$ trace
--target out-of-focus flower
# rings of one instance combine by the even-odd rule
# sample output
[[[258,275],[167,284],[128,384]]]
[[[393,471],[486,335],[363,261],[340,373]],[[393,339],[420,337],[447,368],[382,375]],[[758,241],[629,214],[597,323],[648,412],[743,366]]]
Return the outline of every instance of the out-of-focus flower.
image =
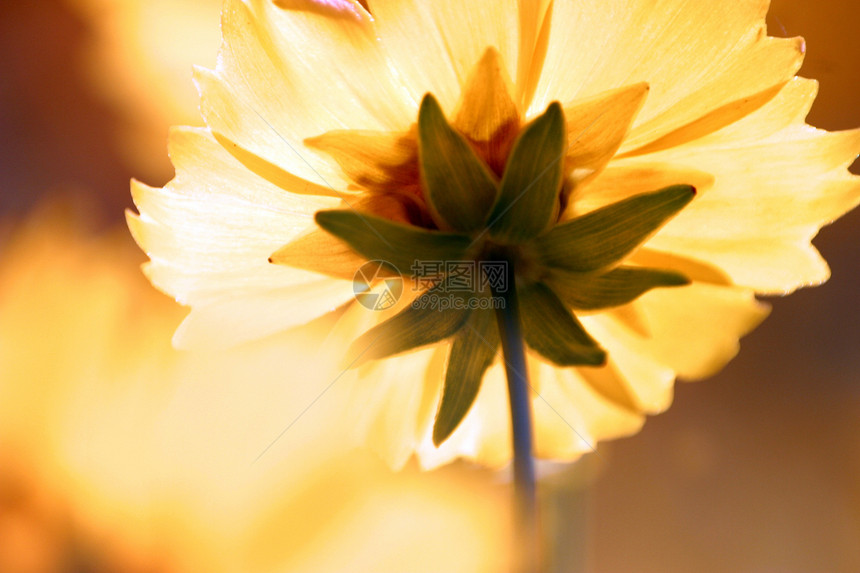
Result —
[[[123,129],[118,135],[120,147],[133,166],[151,173],[161,173],[162,162],[153,154],[152,149],[163,149],[168,126],[177,122],[192,125],[199,124],[198,99],[189,76],[193,65],[214,63],[219,41],[218,19],[221,0],[63,0],[82,15],[90,30],[91,40],[84,66],[95,92],[117,110]]]
[[[206,129],[175,129],[169,146],[178,176],[163,189],[132,185],[139,214],[128,217],[133,234],[152,259],[146,270],[154,284],[193,309],[175,336],[177,344],[232,344],[270,335],[344,306],[332,337],[348,341],[394,312],[371,312],[354,302],[350,278],[365,259],[316,227],[311,217],[320,210],[349,206],[366,216],[408,224],[411,233],[433,233],[439,228],[477,232],[485,224],[459,221],[429,193],[428,145],[418,108],[430,92],[451,132],[483,165],[471,181],[498,183],[522,139],[551,102],[560,101],[567,143],[550,227],[555,228],[670,185],[693,185],[699,195],[653,235],[645,231],[611,265],[658,268],[685,275],[692,284],[672,289],[642,289],[616,306],[594,310],[573,295],[564,300],[608,356],[605,366],[559,369],[535,351],[531,355],[538,456],[571,460],[598,441],[636,432],[646,415],[668,408],[675,378],[696,379],[712,374],[736,353],[739,339],[767,315],[754,294],[781,294],[826,280],[829,269],[809,242],[820,227],[858,204],[860,185],[846,170],[860,148],[860,132],[826,133],[803,123],[818,86],[795,75],[803,58],[803,41],[768,38],[764,25],[766,0],[742,0],[724,3],[613,1],[369,1],[366,7],[352,0],[227,0],[222,17],[223,44],[216,70],[196,72]],[[491,364],[470,412],[441,448],[432,443],[433,416],[439,405],[447,342],[360,367],[355,385],[361,410],[359,427],[396,467],[416,451],[423,465],[431,466],[462,455],[496,466],[510,459],[509,425],[501,364]],[[544,281],[522,274],[522,283]]]
[[[264,572],[271,571],[503,571],[507,557],[494,541],[505,537],[504,488],[488,473],[455,468],[427,477],[416,470],[394,475],[376,457],[346,444],[337,420],[344,397],[338,386],[323,394],[312,411],[299,415],[330,381],[305,329],[301,337],[288,334],[227,352],[185,353],[170,348],[169,337],[179,318],[177,305],[152,289],[138,272],[139,253],[124,234],[114,233],[97,238],[76,232],[61,215],[50,215],[22,224],[3,249],[0,270],[0,542],[0,571],[7,573],[44,573],[64,571]],[[266,451],[267,445],[295,419],[295,423]]]

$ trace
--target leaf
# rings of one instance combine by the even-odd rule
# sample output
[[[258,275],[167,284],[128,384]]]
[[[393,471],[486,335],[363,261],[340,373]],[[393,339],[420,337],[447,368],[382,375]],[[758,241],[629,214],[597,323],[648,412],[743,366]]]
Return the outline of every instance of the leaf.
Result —
[[[595,310],[622,305],[632,301],[653,288],[682,286],[690,284],[690,280],[684,275],[674,271],[636,267],[622,266],[600,275],[557,272],[544,282],[567,304],[576,309],[585,310]]]
[[[537,236],[547,228],[558,213],[566,133],[564,115],[559,102],[553,102],[542,115],[526,126],[515,143],[502,178],[498,199],[489,218],[490,235],[499,242],[513,244],[521,243]]]
[[[415,262],[461,260],[466,259],[466,253],[472,241],[464,235],[434,231],[395,222],[355,211],[344,210],[317,211],[315,218],[318,225],[326,231],[342,240],[358,253],[370,260],[380,260],[388,263],[405,275],[410,275]]]
[[[690,202],[695,195],[695,189],[688,185],[674,185],[655,192],[640,194],[599,209],[556,226],[552,230],[532,241],[531,246],[535,250],[540,262],[547,266],[574,272],[587,272],[605,268],[619,261],[633,250]]]
[[[453,129],[448,123],[438,103],[431,94],[426,94],[421,104],[418,121],[419,153],[422,180],[428,203],[439,226],[465,232],[471,232],[483,228],[488,214],[496,198],[497,186],[493,176],[463,136]]]
[[[443,340],[457,333],[465,324],[471,312],[469,301],[465,300],[470,293],[450,292],[446,280],[419,297],[409,306],[392,317],[367,331],[352,343],[345,359],[346,365],[351,368],[356,367],[370,360],[383,358]],[[450,296],[458,297],[464,303],[443,308],[439,303],[442,297]]]
[[[518,294],[520,301],[523,336],[530,347],[552,362],[560,366],[586,365],[597,366],[604,364],[607,354],[588,334],[576,318],[548,286],[540,282],[518,287]]]
[[[454,432],[470,409],[479,391],[484,374],[495,358],[499,344],[499,337],[493,310],[482,308],[472,312],[465,326],[457,333],[452,346],[447,367],[442,397],[433,428],[433,444],[439,446]]]

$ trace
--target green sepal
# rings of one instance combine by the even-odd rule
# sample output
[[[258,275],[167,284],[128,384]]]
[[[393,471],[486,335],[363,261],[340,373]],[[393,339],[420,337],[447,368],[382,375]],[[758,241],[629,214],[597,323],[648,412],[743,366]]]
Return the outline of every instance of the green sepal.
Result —
[[[438,297],[459,296],[464,299],[471,293],[455,293],[449,291],[446,279],[419,297],[407,307],[389,319],[368,330],[352,343],[343,362],[350,367],[356,367],[370,360],[380,359],[441,341],[457,333],[466,323],[471,312],[467,300],[457,308],[440,309],[434,300],[438,302]]]
[[[472,311],[465,326],[455,336],[448,360],[442,397],[433,428],[433,444],[439,446],[454,432],[469,411],[479,391],[485,373],[495,358],[499,344],[499,337],[493,309],[480,309]]]
[[[426,94],[421,104],[418,121],[418,132],[420,171],[426,198],[438,226],[464,232],[473,232],[483,227],[497,194],[497,185],[493,175],[485,164],[476,154],[465,138],[449,125],[439,104],[431,94]]]
[[[329,210],[316,212],[315,220],[321,228],[348,244],[354,250],[369,260],[380,260],[388,263],[405,275],[410,275],[415,261],[439,261],[462,260],[466,258],[466,253],[472,242],[466,235],[428,230],[349,210]]]
[[[519,286],[517,292],[520,304],[523,336],[527,344],[534,350],[555,364],[561,366],[585,365],[598,366],[605,363],[606,353],[588,333],[571,312],[549,287],[541,283],[533,283],[528,285]]]
[[[642,243],[654,232],[692,200],[696,190],[690,185],[674,185],[655,192],[639,194],[555,226],[547,233],[532,241],[530,245],[543,265],[573,272],[590,272],[608,267],[616,263]]]
[[[561,271],[552,274],[545,282],[566,304],[575,309],[584,310],[595,310],[622,305],[632,301],[653,288],[685,286],[691,283],[685,275],[674,271],[639,267],[621,266],[601,275],[568,273]]]
[[[490,235],[497,241],[510,244],[518,244],[538,236],[556,219],[559,207],[559,198],[563,169],[563,157],[566,146],[566,129],[563,111],[559,102],[552,102],[542,115],[526,126],[515,142],[506,165],[500,186],[499,196],[489,218]]]

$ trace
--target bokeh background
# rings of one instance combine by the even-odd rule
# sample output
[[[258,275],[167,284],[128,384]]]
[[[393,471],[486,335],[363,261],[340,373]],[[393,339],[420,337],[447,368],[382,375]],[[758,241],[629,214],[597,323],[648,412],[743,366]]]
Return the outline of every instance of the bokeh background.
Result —
[[[262,344],[234,357],[190,357],[172,352],[167,339],[184,312],[149,286],[136,269],[144,259],[122,227],[130,177],[161,186],[173,175],[165,147],[170,124],[199,124],[190,66],[213,66],[219,41],[217,0],[0,0],[0,301],[0,573],[136,571],[499,571],[504,558],[506,506],[504,478],[459,464],[438,472],[390,474],[370,455],[338,445],[328,457],[317,453],[326,439],[325,406],[288,443],[271,449],[263,463],[239,470],[231,463],[259,450],[316,395],[283,388],[282,357]],[[633,572],[860,572],[860,210],[823,230],[815,243],[834,269],[828,284],[772,301],[772,316],[743,341],[740,355],[720,374],[705,382],[677,385],[674,405],[631,438],[605,444],[577,465],[553,468],[542,493],[556,571]],[[806,37],[808,52],[801,74],[822,84],[808,123],[831,130],[860,126],[860,10],[854,0],[773,0],[768,21],[770,35]]]

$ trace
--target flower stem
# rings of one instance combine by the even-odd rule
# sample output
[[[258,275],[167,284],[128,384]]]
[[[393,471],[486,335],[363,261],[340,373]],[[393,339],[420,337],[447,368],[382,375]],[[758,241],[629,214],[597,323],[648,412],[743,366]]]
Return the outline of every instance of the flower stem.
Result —
[[[515,495],[515,515],[518,541],[519,557],[521,571],[538,571],[538,525],[535,472],[533,454],[533,433],[530,392],[516,291],[514,265],[509,259],[505,264],[506,282],[492,289],[492,295],[503,303],[495,307],[506,372],[511,413],[514,458],[513,463]]]

